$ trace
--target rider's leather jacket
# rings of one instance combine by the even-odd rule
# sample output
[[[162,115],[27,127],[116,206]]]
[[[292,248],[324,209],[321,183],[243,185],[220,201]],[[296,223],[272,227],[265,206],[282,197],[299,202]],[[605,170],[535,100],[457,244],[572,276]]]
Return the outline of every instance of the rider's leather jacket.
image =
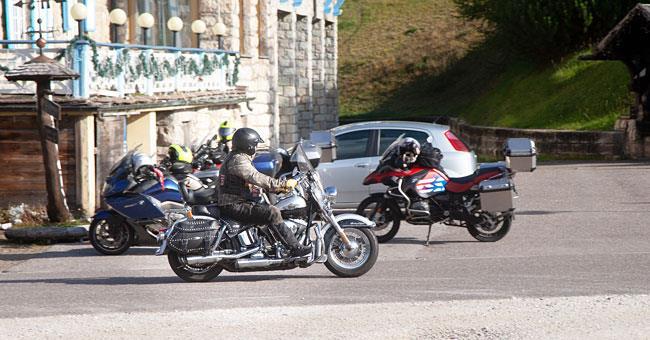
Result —
[[[231,152],[228,156],[220,169],[218,197],[218,205],[222,206],[227,205],[240,203],[246,201],[248,197],[251,197],[251,185],[260,187],[271,192],[275,192],[284,187],[285,182],[260,173],[252,164],[252,156],[241,152]]]

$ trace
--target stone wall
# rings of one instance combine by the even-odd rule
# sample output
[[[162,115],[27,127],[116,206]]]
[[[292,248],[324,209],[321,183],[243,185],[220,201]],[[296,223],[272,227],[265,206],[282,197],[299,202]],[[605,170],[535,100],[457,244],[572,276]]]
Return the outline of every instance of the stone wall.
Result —
[[[452,130],[462,139],[480,156],[491,158],[501,158],[503,145],[507,138],[529,138],[534,140],[539,154],[552,156],[556,158],[579,159],[620,159],[625,157],[624,150],[624,134],[619,131],[577,131],[503,128],[476,126],[469,125],[452,118],[449,123]]]
[[[248,105],[240,104],[241,124],[255,128],[272,145],[290,146],[300,138],[308,138],[311,131],[332,128],[338,124],[337,57],[337,35],[336,18],[322,14],[324,0],[304,1],[300,3],[259,0],[208,0],[200,2],[200,15],[210,29],[201,36],[201,47],[216,48],[218,40],[211,28],[220,20],[229,29],[224,39],[224,49],[240,51],[242,56],[238,84],[247,87],[251,100]]]
[[[324,98],[321,99],[322,110],[320,115],[315,118],[318,123],[317,129],[326,129],[338,125],[338,110],[337,65],[338,67],[337,59],[338,52],[337,41],[337,29],[335,23],[326,23],[325,28],[325,58],[324,62],[325,86],[325,91]]]
[[[291,13],[279,12],[277,21],[278,49],[278,85],[277,92],[279,103],[280,129],[280,136],[279,141],[281,145],[288,145],[293,143],[298,139],[296,93],[296,62],[295,53],[296,17],[295,13]]]
[[[230,121],[235,127],[239,127],[244,126],[238,107],[220,107],[208,107],[196,110],[168,111],[161,111],[156,113],[157,141],[157,155],[159,160],[164,158],[170,144],[182,144],[191,146],[202,142],[206,136],[212,136],[218,132],[219,125],[226,120]]]
[[[312,128],[313,115],[312,106],[312,71],[311,67],[312,59],[311,38],[312,40],[311,29],[311,24],[309,18],[305,16],[298,16],[296,26],[296,97],[297,107],[299,136],[307,139]]]

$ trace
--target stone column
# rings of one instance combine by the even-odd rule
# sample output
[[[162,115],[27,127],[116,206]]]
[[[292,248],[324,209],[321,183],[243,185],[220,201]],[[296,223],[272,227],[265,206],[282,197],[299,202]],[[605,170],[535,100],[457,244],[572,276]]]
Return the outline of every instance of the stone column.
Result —
[[[199,17],[206,22],[208,28],[206,32],[201,35],[201,48],[218,48],[218,39],[213,33],[212,29],[219,19],[219,9],[221,12],[221,20],[227,28],[226,36],[224,38],[224,48],[227,50],[233,50],[237,51],[240,49],[239,42],[239,7],[238,0],[203,0],[199,2]],[[188,26],[190,23],[186,23]]]
[[[92,216],[96,210],[95,175],[95,122],[94,115],[85,115],[78,118],[75,122],[76,148],[76,171],[78,175],[76,183],[76,198],[77,202],[85,216]]]
[[[296,24],[297,17],[295,13],[278,12],[277,36],[278,36],[277,46],[278,52],[278,101],[280,120],[280,146],[289,146],[298,140],[298,135],[296,103]]]
[[[325,121],[326,128],[330,128],[338,125],[338,100],[337,77],[337,30],[335,22],[327,22],[325,26],[325,102],[326,110],[324,113],[326,116]]]
[[[324,20],[316,20],[312,26],[312,101],[314,124],[313,129],[318,130],[326,129],[328,124],[325,93],[325,37]]]
[[[266,47],[268,48],[269,66],[269,89],[270,101],[269,106],[271,110],[272,139],[269,144],[274,147],[280,146],[280,126],[281,124],[279,106],[279,99],[282,94],[282,90],[279,85],[278,79],[279,75],[278,27],[279,23],[278,12],[277,8],[278,2],[270,1],[264,6],[266,13],[266,30],[267,38]]]
[[[311,24],[308,16],[299,16],[296,25],[296,92],[297,96],[296,100],[297,106],[299,135],[303,138],[308,138],[309,134],[313,127],[312,100],[311,101],[312,91],[312,72],[311,65],[312,61],[311,50],[311,42],[312,38],[311,31]]]

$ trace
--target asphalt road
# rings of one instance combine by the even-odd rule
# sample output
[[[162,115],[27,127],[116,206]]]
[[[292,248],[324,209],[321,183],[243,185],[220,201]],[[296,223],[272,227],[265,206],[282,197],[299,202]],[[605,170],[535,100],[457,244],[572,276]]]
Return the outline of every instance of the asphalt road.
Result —
[[[225,273],[211,283],[186,283],[177,278],[168,266],[166,258],[152,256],[154,248],[133,248],[122,257],[98,256],[89,245],[56,245],[36,257],[17,258],[0,254],[6,260],[25,260],[0,272],[0,326],[26,325],[32,317],[56,318],[109,315],[146,315],[154,312],[205,313],[217,311],[222,315],[229,310],[253,313],[261,307],[289,311],[310,307],[346,311],[348,306],[376,306],[377,310],[392,310],[391,305],[417,309],[419,304],[494,301],[581,297],[591,300],[620,295],[632,297],[650,294],[650,163],[605,163],[573,164],[563,163],[540,166],[535,172],[518,174],[515,179],[520,197],[516,199],[517,215],[510,233],[501,241],[494,243],[478,243],[464,229],[436,226],[430,247],[423,247],[427,227],[404,225],[394,240],[380,246],[380,256],[375,266],[368,274],[356,279],[339,279],[321,265],[287,271],[237,274]],[[395,335],[456,337],[455,333],[399,333]],[[498,338],[506,333],[484,333]],[[527,333],[507,333],[518,338]],[[641,310],[647,311],[648,304],[641,304]],[[145,335],[129,332],[116,334]],[[650,300],[639,296],[640,301]]]

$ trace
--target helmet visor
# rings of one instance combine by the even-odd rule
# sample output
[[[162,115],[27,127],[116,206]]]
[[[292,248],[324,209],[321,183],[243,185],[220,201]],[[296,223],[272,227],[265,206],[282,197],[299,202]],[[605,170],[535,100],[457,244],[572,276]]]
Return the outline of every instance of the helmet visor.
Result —
[[[228,140],[232,140],[232,136],[235,130],[234,128],[226,127],[220,127],[218,131],[219,136]]]

